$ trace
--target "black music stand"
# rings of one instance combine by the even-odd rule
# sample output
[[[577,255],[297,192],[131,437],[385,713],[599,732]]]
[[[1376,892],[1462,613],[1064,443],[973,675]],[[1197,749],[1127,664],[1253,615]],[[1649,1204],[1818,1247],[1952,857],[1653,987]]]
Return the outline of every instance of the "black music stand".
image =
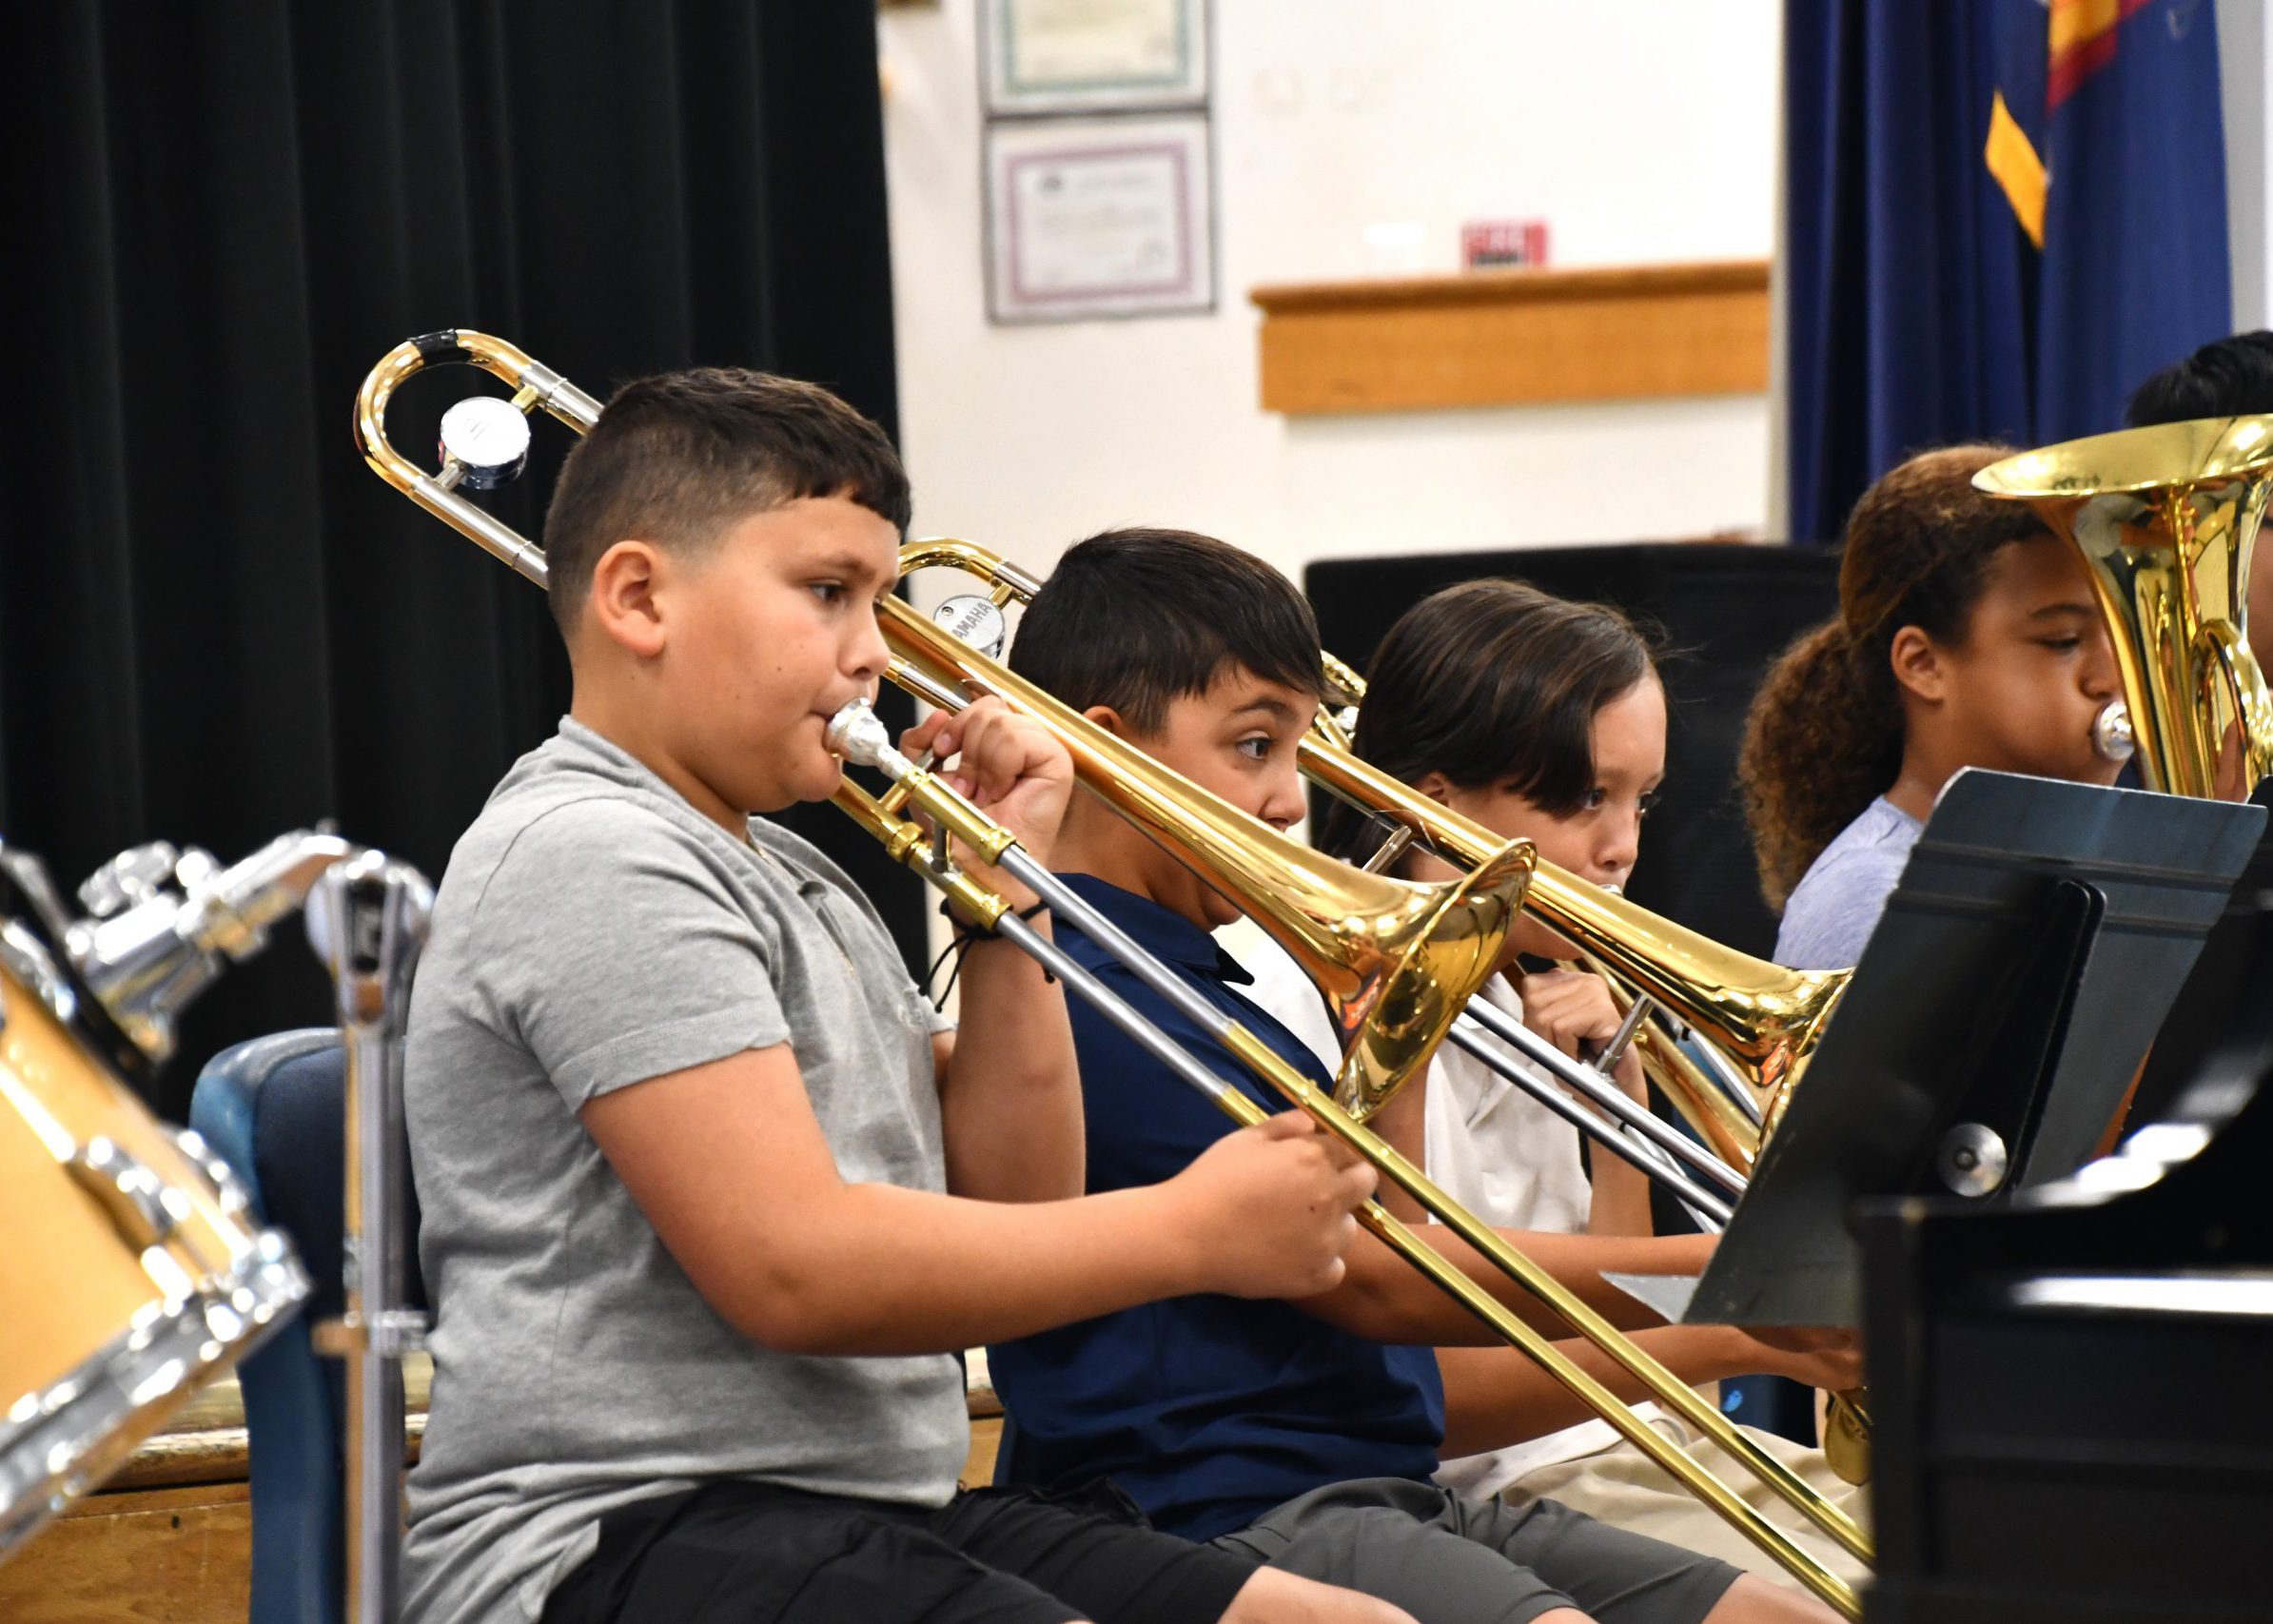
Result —
[[[1983,1200],[2067,1175],[2093,1154],[2263,829],[2264,809],[1968,770],[1946,788],[1778,1129],[1773,1136],[1683,1318],[1695,1323],[1857,1325],[1862,1312],[1861,1254],[1849,1227],[1849,1205],[1858,1198],[1953,1192]]]
[[[2263,995],[2273,968],[2273,838],[2263,837],[2162,1027],[2134,1101],[2129,1121],[2137,1124],[2160,1120],[2182,1108],[2181,1095],[2204,1078],[2256,1081],[2273,1066],[2273,1002]],[[2257,805],[2273,807],[2273,780],[2268,780],[2250,797]]]

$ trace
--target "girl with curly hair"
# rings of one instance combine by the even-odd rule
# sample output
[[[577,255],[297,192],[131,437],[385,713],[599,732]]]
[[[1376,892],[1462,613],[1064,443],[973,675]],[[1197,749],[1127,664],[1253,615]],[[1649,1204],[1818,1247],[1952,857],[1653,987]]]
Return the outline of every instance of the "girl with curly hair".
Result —
[[[2115,655],[2082,561],[2022,504],[1991,499],[1971,488],[1974,474],[2012,452],[2003,445],[1967,444],[1923,453],[1889,472],[1859,499],[1844,533],[1839,615],[1796,641],[1771,671],[1751,710],[1738,768],[1765,896],[1784,912],[1775,958],[1798,969],[1837,969],[1857,961],[1942,787],[1965,766],[2106,785],[2120,771],[2093,747],[2092,721],[2121,689]]]

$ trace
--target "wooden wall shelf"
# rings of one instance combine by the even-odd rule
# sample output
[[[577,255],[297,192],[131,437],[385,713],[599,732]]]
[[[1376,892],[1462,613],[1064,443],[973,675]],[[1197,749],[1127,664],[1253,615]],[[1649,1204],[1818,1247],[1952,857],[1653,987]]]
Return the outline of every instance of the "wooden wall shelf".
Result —
[[[1516,270],[1400,280],[1259,286],[1249,296],[1264,313],[1261,333],[1262,406],[1290,415],[1415,410],[1485,405],[1762,392],[1767,386],[1769,356],[1769,266],[1765,260],[1577,270]]]

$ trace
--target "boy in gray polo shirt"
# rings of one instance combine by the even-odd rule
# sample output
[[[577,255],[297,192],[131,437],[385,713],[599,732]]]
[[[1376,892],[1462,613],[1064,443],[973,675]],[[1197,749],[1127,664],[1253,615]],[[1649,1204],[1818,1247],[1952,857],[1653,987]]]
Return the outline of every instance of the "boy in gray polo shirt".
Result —
[[[1401,1619],[1394,1609],[1155,1534],[1107,1486],[1071,1498],[954,1492],[969,1439],[954,1350],[1189,1291],[1293,1296],[1334,1284],[1370,1176],[1283,1118],[1241,1135],[1168,1184],[1084,1199],[1080,1099],[1062,994],[1025,957],[989,940],[967,954],[961,1042],[920,998],[868,903],[816,849],[753,814],[829,795],[840,770],[822,743],[828,716],[873,689],[886,661],[874,606],[892,588],[909,505],[904,474],[879,430],[824,391],[757,374],[700,370],[627,385],[566,464],[545,526],[554,610],[570,648],[576,697],[558,734],[516,764],[451,857],[414,999],[406,1086],[436,1367],[429,1432],[410,1486],[410,1616],[418,1621],[798,1619]],[[989,704],[918,727],[905,744],[954,762],[951,777],[1046,860],[1071,781],[1065,752],[1031,724]]]

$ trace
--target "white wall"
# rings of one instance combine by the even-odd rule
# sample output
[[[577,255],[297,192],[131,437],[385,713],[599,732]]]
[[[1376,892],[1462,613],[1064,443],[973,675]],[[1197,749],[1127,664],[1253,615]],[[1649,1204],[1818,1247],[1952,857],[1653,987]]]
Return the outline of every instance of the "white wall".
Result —
[[[2273,326],[2273,295],[2268,295],[2269,267],[2273,267],[2273,210],[2268,209],[2267,182],[2273,167],[2273,108],[2268,108],[2268,85],[2273,82],[2273,29],[2268,29],[2263,0],[2217,0],[2221,88],[2225,138],[2234,328],[2239,332]]]
[[[1401,548],[1431,551],[1680,536],[1763,525],[1767,510],[1769,414],[1765,396],[1288,420],[1259,409],[1255,312],[1245,294],[1258,284],[1457,268],[1459,225],[1471,218],[1546,218],[1558,265],[1611,264],[1769,256],[1773,233],[1777,0],[1215,0],[1219,308],[1214,314],[1033,327],[990,327],[985,315],[974,0],[881,12],[903,444],[917,492],[916,531],[965,534],[1045,571],[1066,543],[1111,523],[1158,522],[1216,532],[1296,574],[1310,558]],[[1411,222],[1422,227],[1419,257],[1366,246],[1367,225]]]

